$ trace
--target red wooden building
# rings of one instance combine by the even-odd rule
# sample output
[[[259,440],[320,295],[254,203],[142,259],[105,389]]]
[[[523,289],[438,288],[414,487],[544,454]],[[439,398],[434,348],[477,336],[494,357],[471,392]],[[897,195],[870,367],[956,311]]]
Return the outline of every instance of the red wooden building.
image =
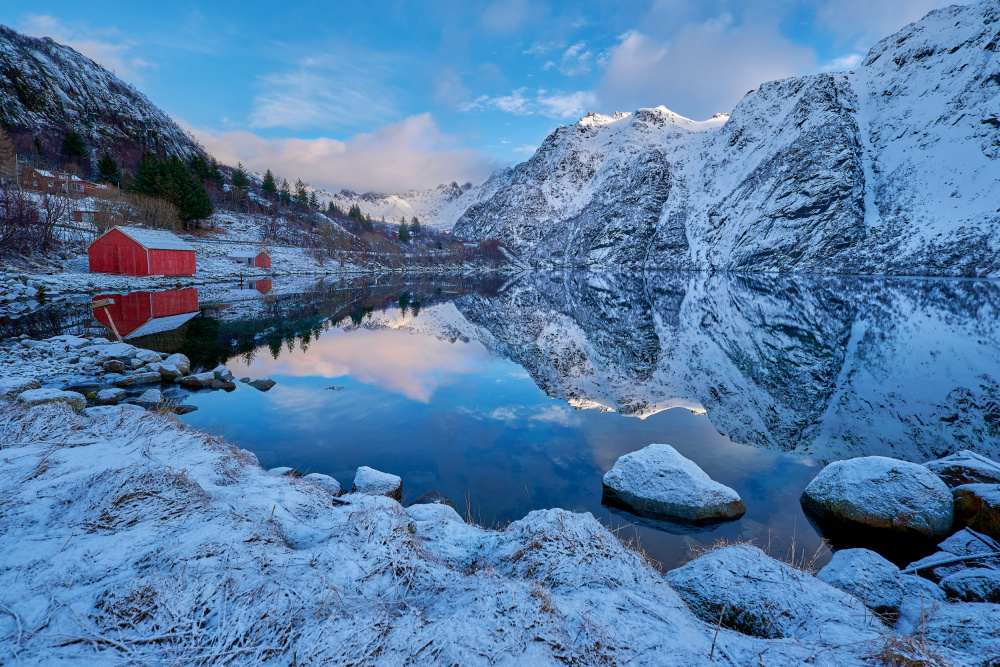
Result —
[[[115,227],[93,241],[88,248],[90,272],[120,274],[136,276],[171,275],[194,275],[196,271],[195,251],[193,247],[170,232],[126,227]]]
[[[119,333],[124,338],[133,338],[176,329],[190,319],[199,314],[199,305],[197,289],[192,288],[180,290],[170,290],[158,292],[135,292],[125,295],[116,294],[100,295],[93,298],[94,302],[110,298],[114,303],[107,308]],[[94,309],[94,316],[100,323],[109,328],[108,314],[103,307]]]
[[[238,251],[230,253],[229,258],[240,264],[262,268],[271,268],[271,260],[268,254],[264,252],[250,251]]]
[[[107,186],[83,180],[76,176],[65,172],[55,172],[39,169],[30,169],[20,175],[19,182],[23,188],[34,191],[58,193],[74,197],[91,197],[107,190]]]

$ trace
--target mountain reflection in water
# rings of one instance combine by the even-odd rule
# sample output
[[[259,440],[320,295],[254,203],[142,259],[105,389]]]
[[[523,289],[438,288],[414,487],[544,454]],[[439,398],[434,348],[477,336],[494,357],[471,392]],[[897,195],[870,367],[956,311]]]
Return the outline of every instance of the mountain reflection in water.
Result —
[[[1000,455],[998,284],[986,281],[647,273],[625,274],[556,272],[501,279],[438,278],[366,280],[268,299],[250,314],[220,309],[192,330],[203,334],[180,346],[205,368],[224,359],[237,376],[273,377],[279,384],[265,395],[240,384],[237,397],[205,392],[191,397],[202,409],[184,418],[197,426],[219,429],[257,454],[264,467],[282,466],[335,475],[347,489],[359,464],[402,475],[406,502],[434,488],[451,497],[461,512],[488,525],[503,525],[533,510],[551,507],[590,511],[627,537],[637,536],[649,555],[671,567],[686,556],[690,547],[720,539],[753,539],[776,555],[786,555],[794,542],[810,556],[821,539],[803,515],[797,498],[825,462],[875,453],[920,462],[966,448],[994,457]],[[695,532],[639,520],[601,506],[601,478],[619,456],[654,442],[671,443],[715,479],[738,490],[749,509],[744,519]]]

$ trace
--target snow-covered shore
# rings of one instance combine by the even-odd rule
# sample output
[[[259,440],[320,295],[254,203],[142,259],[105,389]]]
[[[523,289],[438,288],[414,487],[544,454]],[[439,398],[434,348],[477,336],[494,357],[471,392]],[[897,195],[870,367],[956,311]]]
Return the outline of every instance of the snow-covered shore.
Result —
[[[403,506],[388,497],[357,494],[337,497],[311,479],[267,474],[251,453],[187,426],[171,415],[109,405],[79,413],[66,403],[25,406],[0,398],[0,657],[34,665],[68,658],[82,663],[261,664],[604,664],[701,665],[893,664],[893,656],[940,656],[940,664],[987,665],[997,658],[1000,604],[947,602],[938,585],[888,565],[899,590],[893,613],[883,619],[850,592],[851,570],[841,571],[837,587],[748,545],[722,546],[665,575],[588,514],[554,509],[535,511],[501,531],[469,524],[446,504]],[[75,367],[71,340],[18,344],[18,360],[3,350],[4,374],[34,372],[50,387]]]

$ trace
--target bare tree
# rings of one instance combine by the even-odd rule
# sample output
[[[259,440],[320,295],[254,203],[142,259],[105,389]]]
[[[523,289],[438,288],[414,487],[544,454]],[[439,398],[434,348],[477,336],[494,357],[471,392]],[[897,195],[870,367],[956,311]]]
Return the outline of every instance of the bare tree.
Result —
[[[177,208],[172,204],[164,200],[136,193],[130,193],[125,198],[125,215],[124,222],[154,229],[177,230],[181,226]]]
[[[13,143],[8,133],[0,126],[0,181],[12,181],[17,179],[17,166],[16,155]]]

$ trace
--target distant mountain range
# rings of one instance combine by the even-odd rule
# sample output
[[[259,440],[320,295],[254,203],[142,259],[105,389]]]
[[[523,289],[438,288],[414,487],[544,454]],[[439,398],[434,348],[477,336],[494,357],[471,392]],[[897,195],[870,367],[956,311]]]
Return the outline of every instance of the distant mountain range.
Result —
[[[856,72],[821,74],[765,83],[744,97],[731,115],[694,123],[662,107],[609,116],[591,114],[574,125],[557,128],[528,161],[492,176],[453,228],[457,234],[473,238],[499,238],[526,259],[542,265],[611,266],[744,271],[1000,276],[1000,2],[988,1],[938,10],[875,45]]]
[[[194,139],[187,135],[169,116],[150,102],[144,95],[103,67],[69,47],[47,38],[34,38],[23,35],[5,26],[0,26],[0,121],[15,136],[39,136],[59,141],[66,132],[75,131],[83,135],[92,148],[131,147],[185,157],[204,152]]]

